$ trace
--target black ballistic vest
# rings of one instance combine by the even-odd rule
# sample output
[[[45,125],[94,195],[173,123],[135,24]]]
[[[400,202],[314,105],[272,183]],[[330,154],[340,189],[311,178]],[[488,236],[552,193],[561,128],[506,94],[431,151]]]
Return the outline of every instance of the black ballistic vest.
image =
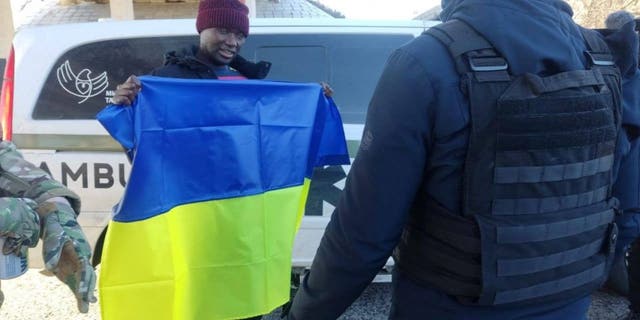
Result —
[[[394,254],[397,267],[414,280],[434,286],[468,304],[485,305],[528,304],[587,295],[600,286],[606,278],[615,246],[617,229],[613,221],[617,210],[617,200],[611,196],[614,155],[621,119],[620,75],[605,43],[588,30],[582,30],[588,49],[585,53],[590,63],[586,70],[574,70],[543,77],[531,73],[514,77],[509,73],[508,62],[482,37],[462,21],[451,21],[426,31],[447,46],[461,76],[461,88],[469,99],[471,120],[469,143],[465,163],[462,195],[464,212],[451,212],[433,200],[427,200],[419,211],[415,209]]]

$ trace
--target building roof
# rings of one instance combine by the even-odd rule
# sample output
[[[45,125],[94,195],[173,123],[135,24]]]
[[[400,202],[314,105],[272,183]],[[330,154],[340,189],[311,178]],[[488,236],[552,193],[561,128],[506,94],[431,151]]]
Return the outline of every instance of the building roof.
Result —
[[[314,5],[308,1],[304,0],[280,0],[276,1],[264,0],[256,0],[256,17],[261,18],[332,18],[329,14]]]
[[[16,29],[23,25],[39,25],[96,21],[110,17],[110,9],[109,4],[101,4],[93,2],[81,2],[76,5],[60,5],[58,0],[26,1],[21,9],[17,19],[15,19]],[[261,18],[330,18],[333,17],[307,0],[256,0],[256,17]],[[135,19],[161,19],[184,18],[194,18],[197,12],[198,2],[133,2]]]

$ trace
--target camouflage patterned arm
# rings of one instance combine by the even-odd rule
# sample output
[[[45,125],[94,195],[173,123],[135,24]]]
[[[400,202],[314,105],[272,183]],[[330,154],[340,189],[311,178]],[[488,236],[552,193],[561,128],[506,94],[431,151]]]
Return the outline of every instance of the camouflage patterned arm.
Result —
[[[8,141],[0,141],[0,192],[4,196],[32,199],[37,205],[36,211],[40,221],[41,238],[43,239],[43,255],[46,269],[52,272],[73,291],[78,303],[78,309],[84,313],[88,312],[88,304],[96,301],[94,294],[96,277],[93,268],[90,263],[91,249],[76,219],[77,215],[80,211],[80,199],[76,194],[57,181],[51,178],[48,173],[25,160],[12,142]]]
[[[20,152],[17,151],[15,144],[9,141],[0,141],[0,191],[5,196],[33,199],[38,204],[55,197],[64,197],[70,202],[75,213],[80,213],[80,200],[79,196],[56,180],[52,179],[48,173],[23,158]]]
[[[77,222],[75,213],[64,197],[51,198],[38,206],[37,211],[42,222],[43,256],[45,263],[45,268],[53,273],[72,290],[77,300],[79,311],[83,313],[88,312],[89,303],[97,302],[94,293],[96,281],[94,270],[90,263],[91,249],[82,230]]]
[[[40,220],[38,215],[35,210],[37,204],[33,201],[29,199],[15,198],[0,198],[0,237],[5,237],[6,241],[2,249],[3,254],[14,254],[22,256],[26,254],[27,247],[35,247],[38,242],[40,231]]]

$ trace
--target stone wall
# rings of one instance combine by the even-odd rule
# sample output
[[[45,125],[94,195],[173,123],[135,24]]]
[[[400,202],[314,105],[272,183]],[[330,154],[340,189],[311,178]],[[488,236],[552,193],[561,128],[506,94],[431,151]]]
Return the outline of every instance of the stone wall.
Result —
[[[583,26],[591,28],[603,28],[606,17],[612,12],[619,10],[626,10],[640,17],[640,0],[565,0],[570,4],[574,11],[574,20]]]

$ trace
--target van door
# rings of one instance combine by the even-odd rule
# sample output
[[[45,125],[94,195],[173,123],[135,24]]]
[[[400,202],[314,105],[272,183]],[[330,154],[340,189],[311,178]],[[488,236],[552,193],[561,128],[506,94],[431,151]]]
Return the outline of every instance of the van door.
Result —
[[[368,104],[388,57],[392,51],[413,39],[414,35],[410,33],[333,33],[317,31],[312,34],[303,33],[261,34],[252,34],[242,48],[243,55],[256,61],[264,60],[272,62],[272,67],[267,79],[279,81],[312,82],[328,82],[334,90],[333,97],[339,109],[345,128],[350,155],[353,160],[357,151],[363,130]],[[303,220],[294,245],[293,256],[293,267],[308,267],[311,263],[330,217],[342,193],[350,165],[330,166],[315,169],[312,179]]]

